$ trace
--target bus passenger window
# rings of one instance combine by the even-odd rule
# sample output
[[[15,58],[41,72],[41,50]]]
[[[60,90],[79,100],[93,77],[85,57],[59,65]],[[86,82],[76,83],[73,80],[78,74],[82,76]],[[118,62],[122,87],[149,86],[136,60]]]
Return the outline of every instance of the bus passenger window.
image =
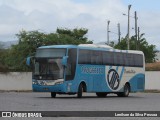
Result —
[[[73,80],[75,75],[76,69],[77,54],[77,49],[73,48],[71,49],[69,49],[68,52],[67,68],[66,69],[66,80]]]

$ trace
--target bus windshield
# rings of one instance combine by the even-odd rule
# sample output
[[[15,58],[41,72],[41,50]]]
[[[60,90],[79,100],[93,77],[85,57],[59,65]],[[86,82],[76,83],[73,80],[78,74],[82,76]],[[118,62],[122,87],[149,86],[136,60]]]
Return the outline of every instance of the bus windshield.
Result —
[[[36,55],[35,58],[34,74],[33,77],[38,80],[54,80],[63,79],[63,73],[64,71],[62,63],[61,62],[64,55],[65,57],[66,51],[66,49],[37,49]]]
[[[62,79],[63,77],[63,67],[61,63],[62,58],[38,58],[35,60],[35,64],[34,77],[36,77],[36,79],[41,79],[39,80],[43,79],[48,80],[53,80]]]

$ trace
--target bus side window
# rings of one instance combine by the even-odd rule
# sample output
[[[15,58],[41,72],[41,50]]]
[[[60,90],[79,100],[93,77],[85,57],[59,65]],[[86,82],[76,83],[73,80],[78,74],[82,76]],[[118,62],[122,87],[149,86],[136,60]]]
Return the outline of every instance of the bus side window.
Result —
[[[106,52],[102,52],[102,57],[103,55],[102,59],[103,57],[103,65],[113,65],[114,63],[113,52],[104,51]]]
[[[66,80],[73,80],[75,75],[76,69],[77,54],[77,49],[73,48],[74,49],[69,49],[68,52],[67,68],[66,69]]]
[[[79,52],[79,56],[78,63],[81,64],[91,64],[91,51],[89,50],[84,50],[80,49]]]
[[[124,54],[125,62],[125,66],[135,67],[134,66],[134,59],[133,54],[126,53]]]
[[[139,67],[143,67],[143,56],[141,55],[135,55],[136,59],[135,60],[135,66]]]
[[[115,51],[114,56],[114,65],[117,66],[124,66],[124,60],[123,53],[119,52],[116,53]]]
[[[102,56],[101,51],[92,51],[91,58],[91,64],[98,65],[102,65]]]

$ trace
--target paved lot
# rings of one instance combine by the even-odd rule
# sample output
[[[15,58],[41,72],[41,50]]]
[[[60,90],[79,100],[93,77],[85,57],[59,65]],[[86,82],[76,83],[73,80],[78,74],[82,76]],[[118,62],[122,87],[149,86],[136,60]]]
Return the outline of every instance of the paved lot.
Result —
[[[117,96],[113,94],[109,95],[105,98],[97,98],[95,94],[93,93],[85,93],[83,98],[76,98],[76,95],[57,95],[57,97],[56,98],[52,98],[50,97],[50,93],[34,93],[28,92],[30,93],[20,92],[3,92],[5,93],[0,93],[0,111],[12,111],[10,110],[17,111],[32,111],[30,110],[36,111],[34,110],[41,111],[68,111],[66,110],[75,111],[103,111],[145,111],[143,110],[150,111],[160,111],[160,93],[133,93],[128,97],[122,98],[124,97],[117,97]]]
[[[130,94],[130,96],[125,98],[121,97],[117,97],[117,96],[113,94],[109,95],[105,98],[97,98],[95,94],[91,93],[86,93],[83,95],[84,97],[80,99],[75,97],[77,96],[75,95],[57,95],[57,97],[56,98],[52,98],[50,97],[50,93],[41,93],[21,92],[1,92],[0,95],[0,111],[160,111],[160,93],[134,93]],[[131,120],[135,118],[130,118]],[[103,119],[107,119],[105,118],[100,118]],[[92,118],[88,118],[86,119],[90,119]],[[151,119],[155,119],[157,118],[153,118]],[[94,118],[97,119],[99,118]],[[145,118],[140,118],[143,119]]]

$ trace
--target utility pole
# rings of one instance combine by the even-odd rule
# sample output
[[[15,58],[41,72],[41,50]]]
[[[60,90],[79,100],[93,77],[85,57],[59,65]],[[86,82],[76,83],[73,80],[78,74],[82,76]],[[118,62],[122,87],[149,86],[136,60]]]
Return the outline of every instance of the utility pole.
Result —
[[[138,51],[140,46],[139,47],[140,42],[139,44],[140,34],[139,36],[140,30],[138,26],[138,34],[137,47]]]
[[[137,12],[135,10],[135,41],[136,51],[138,48],[137,43],[138,45],[137,38],[137,23],[138,17],[137,16]]]
[[[130,40],[129,42],[130,36],[130,11],[131,5],[128,5],[128,51],[130,48]]]
[[[121,36],[120,27],[120,23],[118,23],[118,43],[120,43],[120,34]]]
[[[109,28],[110,21],[108,19],[107,24],[107,43],[109,46],[109,31],[110,33]]]

